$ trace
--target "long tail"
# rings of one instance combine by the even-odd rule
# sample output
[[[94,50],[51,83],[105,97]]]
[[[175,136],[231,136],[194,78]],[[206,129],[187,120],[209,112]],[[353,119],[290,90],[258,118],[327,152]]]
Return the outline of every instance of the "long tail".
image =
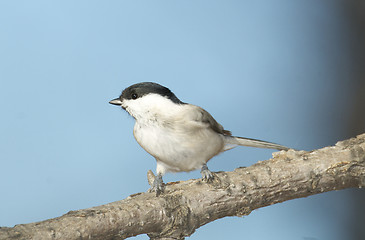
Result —
[[[226,145],[224,150],[228,150],[238,145],[243,146],[255,147],[260,148],[265,148],[281,150],[287,150],[291,149],[285,146],[274,143],[256,139],[246,138],[242,137],[230,136],[225,135],[225,141]]]

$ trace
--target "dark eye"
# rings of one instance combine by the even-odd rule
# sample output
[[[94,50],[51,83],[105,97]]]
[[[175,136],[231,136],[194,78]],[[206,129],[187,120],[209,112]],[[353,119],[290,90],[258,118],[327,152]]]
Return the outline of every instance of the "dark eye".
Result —
[[[134,92],[131,96],[132,99],[134,100],[138,98],[138,95],[135,93]]]

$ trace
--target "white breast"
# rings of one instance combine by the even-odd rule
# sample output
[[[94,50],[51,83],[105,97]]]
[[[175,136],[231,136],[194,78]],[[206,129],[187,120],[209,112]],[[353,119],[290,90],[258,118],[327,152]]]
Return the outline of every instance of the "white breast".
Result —
[[[150,154],[156,158],[157,162],[161,161],[165,167],[165,171],[177,172],[184,171],[191,171],[199,168],[211,158],[221,151],[223,144],[222,137],[210,130],[199,130],[194,133],[190,131],[186,133],[180,132],[176,132],[172,129],[157,125],[141,126],[137,121],[134,128],[134,136],[138,143]]]
[[[210,159],[222,151],[224,144],[223,136],[215,132],[205,123],[197,121],[194,116],[194,110],[198,107],[188,104],[181,105],[174,103],[170,100],[156,94],[150,94],[138,99],[124,101],[123,105],[126,109],[136,120],[133,132],[135,138],[140,145],[150,154],[156,158],[157,162],[157,172],[162,174],[166,171],[174,172],[191,171],[199,168]]]
[[[185,171],[191,171],[199,168],[210,159],[223,150],[223,136],[215,132],[210,128],[203,124],[189,120],[189,111],[192,105],[187,104],[181,105],[177,105],[166,99],[158,99],[158,106],[155,98],[150,98],[148,102],[155,101],[147,110],[143,112],[134,113],[136,120],[133,133],[138,143],[150,154],[156,158],[158,167],[162,173],[166,171],[176,172]]]

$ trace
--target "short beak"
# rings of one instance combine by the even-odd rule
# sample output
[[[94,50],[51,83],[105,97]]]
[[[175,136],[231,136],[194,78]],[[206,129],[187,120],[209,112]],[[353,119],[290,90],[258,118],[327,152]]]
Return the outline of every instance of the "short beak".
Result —
[[[122,101],[118,98],[114,99],[110,101],[109,102],[109,103],[114,105],[121,106],[122,105]]]

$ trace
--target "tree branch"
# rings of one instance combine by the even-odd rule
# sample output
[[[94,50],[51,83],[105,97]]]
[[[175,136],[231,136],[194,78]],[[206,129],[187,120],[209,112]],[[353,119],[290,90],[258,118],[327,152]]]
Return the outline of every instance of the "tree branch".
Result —
[[[199,180],[190,180],[183,182],[171,183],[167,185],[164,193],[157,197],[152,193],[138,193],[130,196],[123,200],[100,206],[76,211],[72,211],[60,217],[40,222],[17,225],[12,228],[4,227],[0,228],[0,240],[7,239],[122,239],[141,234],[147,234],[153,239],[181,239],[192,234],[197,228],[217,219],[229,216],[240,216],[247,215],[255,209],[292,199],[304,197],[329,191],[365,186],[365,133],[354,138],[340,142],[333,146],[309,152],[289,150],[274,153],[272,159],[265,161],[259,162],[249,167],[236,169],[232,172],[218,172],[213,183],[206,183]]]

